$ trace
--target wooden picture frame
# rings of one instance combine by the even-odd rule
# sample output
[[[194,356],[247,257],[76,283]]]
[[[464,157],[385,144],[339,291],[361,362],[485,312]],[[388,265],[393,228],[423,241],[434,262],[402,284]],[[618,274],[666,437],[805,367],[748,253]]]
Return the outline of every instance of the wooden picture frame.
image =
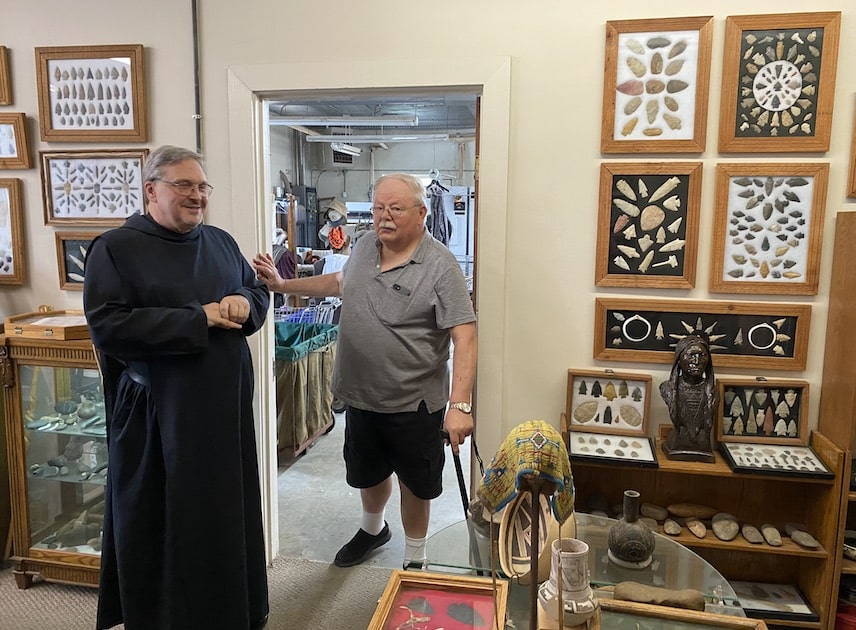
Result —
[[[720,152],[824,152],[829,150],[841,16],[841,12],[816,12],[731,16],[726,18],[718,148]]]
[[[850,160],[849,173],[847,187],[847,197],[852,198],[856,198],[856,108],[854,108],[853,131],[852,131]]]
[[[603,360],[673,364],[676,341],[694,330],[702,330],[709,336],[714,368],[729,367],[754,368],[770,370],[805,370],[811,319],[811,305],[777,303],[617,298],[598,297],[595,301],[595,324],[593,358]]]
[[[816,295],[818,290],[821,253],[829,171],[829,163],[719,163],[716,170],[714,225],[709,282],[709,291],[715,293]]]
[[[69,46],[35,47],[41,140],[45,142],[144,142],[148,139],[143,47],[140,43],[123,45]]]
[[[566,404],[567,429],[571,431],[584,431],[588,432],[632,436],[647,436],[648,426],[652,376],[644,373],[618,372],[611,370],[581,370],[569,369]]]
[[[701,196],[702,162],[644,163],[622,163],[601,163],[595,285],[602,286],[692,289],[695,285],[697,246]]]
[[[28,169],[32,167],[32,163],[27,133],[27,119],[25,113],[8,113],[2,112],[0,116],[0,169]]]
[[[6,46],[0,46],[0,105],[13,105],[11,78],[10,74],[8,56],[8,50]]]
[[[24,252],[23,223],[23,197],[21,179],[0,179],[0,285],[23,285],[26,277],[26,266]]]
[[[83,290],[85,272],[84,268],[85,258],[88,252],[89,245],[94,238],[102,232],[78,231],[70,232],[55,232],[57,261],[60,288],[66,290]]]
[[[610,626],[623,627],[621,618],[626,617],[626,627],[634,627],[639,624],[634,621],[640,617],[670,622],[669,627],[684,623],[696,630],[767,630],[767,625],[763,620],[740,617],[729,615],[683,609],[672,607],[626,601],[609,598],[600,598],[599,603],[601,610],[601,614],[607,614],[616,620]]]
[[[601,153],[701,153],[705,150],[713,22],[712,16],[607,21],[601,141]]]
[[[79,150],[50,152],[40,151],[44,219],[46,225],[119,226],[131,215],[144,213],[144,186],[142,171],[148,149],[106,150],[95,151]]]
[[[367,630],[387,630],[414,626],[401,625],[417,617],[430,617],[426,620],[443,627],[443,620],[449,620],[448,611],[449,606],[463,605],[468,606],[480,616],[485,623],[478,626],[489,629],[504,628],[509,585],[506,580],[451,574],[444,574],[419,571],[394,570],[387,584]],[[432,614],[406,607],[409,600],[417,597],[424,598],[433,610]],[[452,618],[452,622],[460,626],[461,622]]]
[[[804,380],[755,378],[718,378],[719,402],[714,429],[716,442],[741,442],[755,444],[808,444],[809,383]]]

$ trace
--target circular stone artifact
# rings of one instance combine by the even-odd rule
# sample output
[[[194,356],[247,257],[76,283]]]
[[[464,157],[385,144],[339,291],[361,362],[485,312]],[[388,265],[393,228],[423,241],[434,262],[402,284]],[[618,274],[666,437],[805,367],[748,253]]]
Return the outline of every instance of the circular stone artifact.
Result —
[[[75,412],[78,408],[78,404],[71,400],[65,399],[67,400],[61,400],[56,403],[54,407],[56,412],[63,415],[67,415]]]
[[[732,514],[721,512],[715,515],[712,520],[712,529],[716,537],[724,541],[730,541],[737,537],[740,530],[737,520]]]

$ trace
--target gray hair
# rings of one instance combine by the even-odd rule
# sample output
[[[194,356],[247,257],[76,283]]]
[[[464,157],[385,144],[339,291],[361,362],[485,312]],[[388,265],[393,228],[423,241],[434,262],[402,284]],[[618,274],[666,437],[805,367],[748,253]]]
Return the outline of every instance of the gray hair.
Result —
[[[162,169],[190,159],[195,160],[200,166],[205,173],[206,165],[203,156],[196,152],[185,148],[169,145],[164,145],[151,152],[146,159],[142,172],[143,182],[158,180],[162,175]]]
[[[390,173],[384,175],[377,179],[373,190],[375,190],[380,183],[386,180],[396,180],[405,184],[413,196],[414,205],[423,205],[426,194],[425,188],[421,181],[415,176],[405,173]]]

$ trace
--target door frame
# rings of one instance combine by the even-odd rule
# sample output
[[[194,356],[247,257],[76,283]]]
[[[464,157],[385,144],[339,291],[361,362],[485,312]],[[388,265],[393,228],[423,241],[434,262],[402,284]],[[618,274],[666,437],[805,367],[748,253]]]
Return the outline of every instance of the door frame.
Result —
[[[238,65],[228,68],[227,84],[231,187],[230,221],[233,235],[246,256],[269,249],[273,230],[269,216],[271,182],[268,117],[264,101],[281,92],[358,89],[468,88],[481,91],[479,149],[476,168],[479,204],[477,238],[491,247],[477,247],[479,257],[476,310],[480,313],[478,387],[475,397],[478,440],[489,453],[500,441],[505,424],[502,411],[505,393],[504,342],[507,297],[505,291],[509,167],[511,60],[508,56],[466,59],[440,58],[358,61],[344,59],[334,62]],[[254,405],[259,453],[260,477],[266,554],[269,562],[279,553],[276,420],[273,325],[270,317],[259,333],[249,338],[256,378]],[[256,221],[247,221],[247,206],[252,207]]]

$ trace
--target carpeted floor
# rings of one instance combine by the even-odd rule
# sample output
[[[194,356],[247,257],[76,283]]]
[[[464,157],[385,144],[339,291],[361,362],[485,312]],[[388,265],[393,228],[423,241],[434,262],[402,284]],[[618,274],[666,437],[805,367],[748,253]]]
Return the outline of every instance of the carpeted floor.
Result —
[[[268,571],[271,611],[267,630],[298,630],[313,629],[364,630],[372,617],[378,600],[391,575],[391,570],[367,566],[360,566],[343,569],[324,563],[302,559],[279,557]],[[0,627],[4,630],[94,630],[97,590],[92,588],[37,582],[29,589],[18,590],[10,568],[0,571]]]

